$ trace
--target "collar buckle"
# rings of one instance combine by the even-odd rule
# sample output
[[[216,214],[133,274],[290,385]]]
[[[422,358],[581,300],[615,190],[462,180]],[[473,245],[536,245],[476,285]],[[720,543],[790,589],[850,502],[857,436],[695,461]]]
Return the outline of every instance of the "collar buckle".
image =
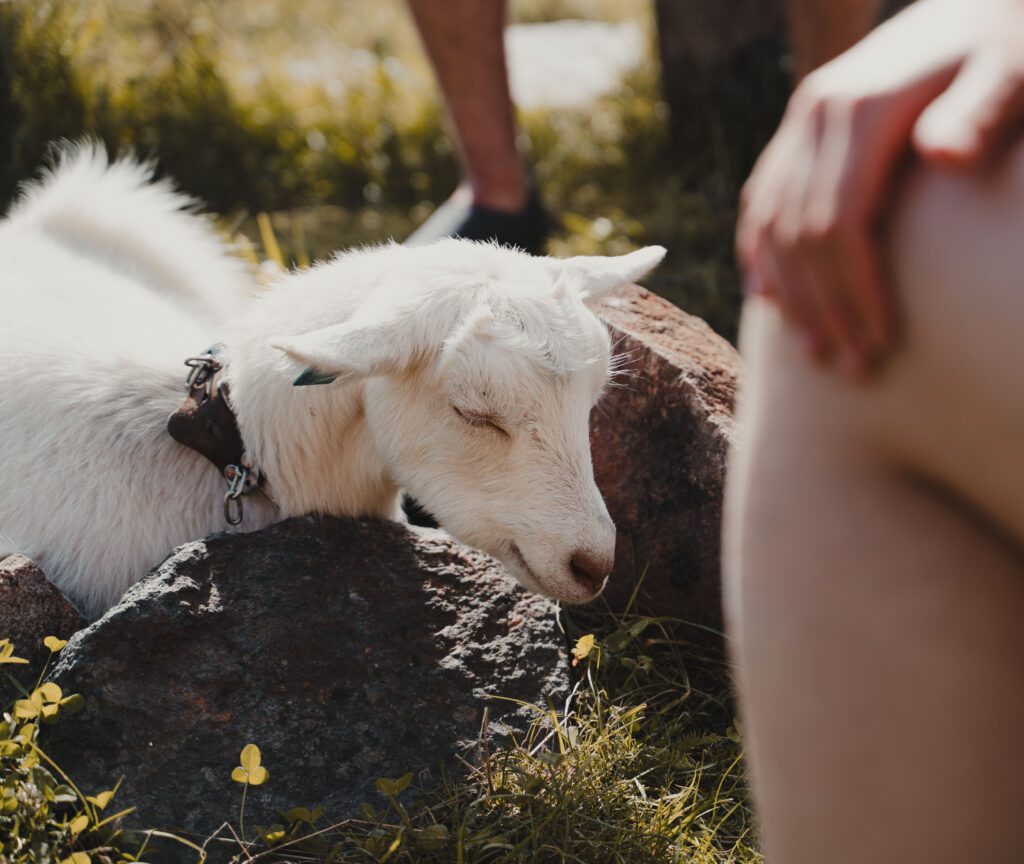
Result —
[[[223,346],[218,344],[197,355],[189,357],[183,362],[190,369],[186,381],[187,395],[180,407],[169,416],[167,428],[172,438],[203,456],[216,466],[226,483],[223,505],[225,519],[230,526],[240,525],[244,516],[243,496],[258,490],[266,492],[262,487],[262,475],[247,457],[235,414],[229,398],[229,384],[217,378],[226,365],[220,356]]]
[[[213,378],[222,368],[222,364],[215,356],[213,348],[202,354],[187,358],[183,363],[191,369],[186,379],[186,385],[190,391],[202,387],[209,395]]]

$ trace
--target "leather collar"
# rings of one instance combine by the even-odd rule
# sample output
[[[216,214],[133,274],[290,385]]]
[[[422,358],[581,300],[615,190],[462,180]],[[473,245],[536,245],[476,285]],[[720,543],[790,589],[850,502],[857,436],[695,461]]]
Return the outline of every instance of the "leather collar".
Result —
[[[241,522],[243,513],[240,496],[258,488],[262,480],[246,458],[245,448],[234,411],[230,403],[229,385],[221,380],[224,362],[218,357],[222,346],[216,345],[202,354],[186,359],[185,364],[191,368],[186,384],[188,390],[186,398],[167,420],[167,430],[174,440],[202,455],[216,466],[227,482],[228,491],[225,497],[225,517],[232,526]]]

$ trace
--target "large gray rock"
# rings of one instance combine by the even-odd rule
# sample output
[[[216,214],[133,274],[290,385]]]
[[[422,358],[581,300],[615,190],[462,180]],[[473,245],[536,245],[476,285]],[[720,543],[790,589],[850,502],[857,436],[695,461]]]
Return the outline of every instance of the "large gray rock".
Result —
[[[330,817],[348,818],[362,801],[377,801],[374,779],[414,771],[429,785],[442,765],[458,769],[456,758],[476,743],[485,704],[493,717],[521,730],[531,711],[486,696],[499,695],[541,705],[568,692],[568,667],[552,604],[513,585],[494,561],[434,531],[378,522],[311,518],[291,520],[250,535],[217,537],[183,546],[98,621],[72,638],[54,675],[64,690],[86,696],[84,713],[53,730],[48,749],[89,794],[110,787],[121,773],[126,778],[119,799],[138,808],[130,823],[206,833],[237,811],[240,789],[229,778],[244,744],[258,743],[271,780],[249,793],[248,820],[270,824],[276,807],[326,805]]]
[[[625,375],[592,415],[591,439],[595,476],[619,532],[615,568],[605,595],[614,608],[624,609],[640,579],[638,610],[653,614],[675,616],[707,628],[721,628],[720,531],[726,458],[734,427],[733,410],[741,360],[734,348],[704,323],[643,288],[631,286],[606,299],[596,310],[610,327]]]

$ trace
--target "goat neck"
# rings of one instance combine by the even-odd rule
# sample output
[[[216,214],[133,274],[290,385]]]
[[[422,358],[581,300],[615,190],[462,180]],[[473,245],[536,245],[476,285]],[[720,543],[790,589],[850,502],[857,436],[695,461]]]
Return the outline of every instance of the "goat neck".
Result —
[[[294,387],[294,373],[280,352],[270,346],[270,334],[260,323],[268,309],[261,309],[225,342],[230,359],[224,374],[231,387],[232,400],[248,456],[264,476],[266,489],[285,518],[309,513],[342,514],[379,518],[401,518],[399,490],[378,453],[366,420],[366,382],[337,383],[326,386]],[[280,318],[274,317],[276,329],[290,329]],[[279,304],[267,302],[266,306],[280,308]]]

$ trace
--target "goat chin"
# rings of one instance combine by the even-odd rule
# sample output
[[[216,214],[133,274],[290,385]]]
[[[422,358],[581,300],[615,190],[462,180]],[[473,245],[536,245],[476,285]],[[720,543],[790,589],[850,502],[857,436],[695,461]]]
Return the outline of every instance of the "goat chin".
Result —
[[[22,551],[37,561],[61,590],[88,615],[98,615],[177,545],[221,531],[255,530],[286,517],[312,512],[399,519],[400,487],[407,486],[455,535],[498,555],[513,538],[529,558],[527,586],[572,601],[584,598],[570,562],[583,549],[594,570],[611,567],[615,533],[592,477],[587,429],[589,411],[607,381],[609,336],[586,304],[652,268],[665,250],[651,249],[614,259],[541,259],[487,244],[450,241],[416,249],[391,245],[351,252],[302,273],[289,274],[258,297],[251,274],[189,201],[130,160],[109,165],[101,149],[81,144],[65,150],[53,171],[26,191],[0,227],[0,489],[0,550]],[[166,435],[166,419],[184,398],[184,358],[222,342],[227,382],[248,456],[267,478],[266,492],[246,496],[244,522],[236,529],[224,523],[224,479],[204,458]],[[295,380],[334,381],[324,386],[294,387]]]

